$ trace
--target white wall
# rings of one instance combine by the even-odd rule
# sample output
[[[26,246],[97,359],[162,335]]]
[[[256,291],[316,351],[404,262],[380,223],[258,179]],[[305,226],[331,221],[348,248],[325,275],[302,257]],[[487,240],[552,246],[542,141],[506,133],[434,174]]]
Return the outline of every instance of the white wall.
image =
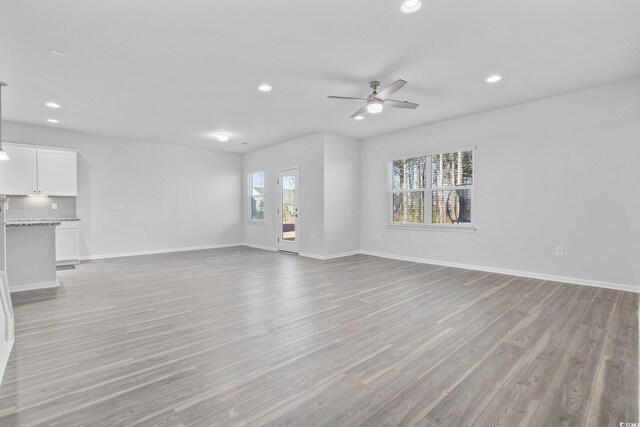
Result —
[[[330,133],[325,133],[324,162],[324,188],[325,194],[324,211],[324,237],[325,245],[323,249],[323,255],[330,255],[359,251],[360,243],[360,144],[358,140]]]
[[[4,224],[6,204],[6,199],[4,195],[0,194],[0,272],[5,271],[6,253],[6,233]]]
[[[9,142],[79,149],[77,214],[81,219],[81,257],[181,248],[239,243],[242,237],[241,212],[242,196],[241,155],[120,139],[6,122],[4,130],[5,140]],[[122,204],[122,210],[111,210],[112,204]],[[139,238],[142,233],[146,234],[146,239]]]
[[[276,170],[299,166],[300,205],[299,218],[300,254],[322,256],[335,255],[359,250],[359,140],[328,133],[319,133],[292,141],[244,154],[244,164],[245,180],[249,172],[260,170],[265,171],[265,222],[248,221],[249,211],[249,199],[245,189],[245,211],[244,242],[261,247],[275,248],[278,229],[276,209],[277,192],[276,177]]]
[[[637,266],[640,255],[640,199],[637,184],[640,180],[640,79],[622,83],[371,138],[362,142],[361,246],[362,250],[410,257],[640,286],[640,274]],[[475,164],[476,194],[474,215],[477,228],[475,233],[428,230],[403,230],[388,228],[387,159],[437,149],[452,149],[477,145]],[[554,255],[556,245],[564,246],[565,256]]]
[[[265,222],[256,222],[248,221],[249,215],[249,201],[246,188],[248,184],[244,186],[244,242],[249,244],[276,249],[277,228],[278,222],[276,211],[277,195],[276,176],[277,170],[295,167],[299,167],[299,221],[300,252],[304,253],[321,254],[323,250],[324,220],[324,185],[323,180],[324,134],[319,133],[292,141],[250,152],[245,154],[243,159],[245,180],[247,175],[250,171],[263,170],[265,174]]]

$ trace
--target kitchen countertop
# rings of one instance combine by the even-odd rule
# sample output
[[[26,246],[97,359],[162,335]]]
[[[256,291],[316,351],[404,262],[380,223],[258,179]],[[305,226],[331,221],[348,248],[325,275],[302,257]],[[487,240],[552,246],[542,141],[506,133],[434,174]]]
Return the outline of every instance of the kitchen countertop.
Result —
[[[69,222],[80,221],[80,218],[33,218],[29,219],[5,219],[5,225],[8,227],[14,227],[37,226],[57,226],[61,224],[61,222]]]
[[[80,218],[29,218],[25,219],[6,219],[6,223],[13,222],[57,222],[76,221],[80,221]]]
[[[8,227],[23,227],[44,226],[56,226],[60,225],[61,221],[59,220],[6,220],[4,224]]]

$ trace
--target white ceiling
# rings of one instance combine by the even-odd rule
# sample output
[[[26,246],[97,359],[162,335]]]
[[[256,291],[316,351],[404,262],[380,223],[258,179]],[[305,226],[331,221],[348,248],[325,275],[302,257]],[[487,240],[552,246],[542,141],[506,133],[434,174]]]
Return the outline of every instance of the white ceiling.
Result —
[[[0,0],[0,80],[11,85],[3,91],[5,120],[47,126],[47,117],[61,120],[57,127],[132,139],[241,152],[289,140],[312,132],[328,131],[361,138],[640,76],[640,0],[423,0],[422,10],[409,16],[399,12],[400,0],[178,0],[28,0]],[[368,81],[376,79],[386,85],[401,77],[410,83],[393,97],[422,104],[416,111],[386,108],[381,114],[357,121],[348,118],[361,104],[325,99],[329,95],[365,97],[369,92]],[[483,80],[494,72],[505,76],[499,84],[489,85]],[[221,144],[211,136],[217,132],[229,132],[231,141]],[[54,112],[43,105],[48,101],[59,102],[64,107]],[[265,95],[256,89],[264,81],[275,88]],[[67,57],[53,56],[47,49],[66,51]]]

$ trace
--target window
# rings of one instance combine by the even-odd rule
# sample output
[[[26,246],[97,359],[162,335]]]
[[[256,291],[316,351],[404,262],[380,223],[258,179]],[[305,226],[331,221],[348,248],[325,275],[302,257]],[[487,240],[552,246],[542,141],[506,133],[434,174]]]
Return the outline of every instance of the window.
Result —
[[[264,220],[264,171],[256,171],[248,174],[250,206],[249,217],[250,220],[257,220],[261,221]]]
[[[474,150],[463,150],[459,151],[438,153],[390,161],[390,188],[391,224],[422,225],[472,225],[473,189],[474,182],[473,169]]]

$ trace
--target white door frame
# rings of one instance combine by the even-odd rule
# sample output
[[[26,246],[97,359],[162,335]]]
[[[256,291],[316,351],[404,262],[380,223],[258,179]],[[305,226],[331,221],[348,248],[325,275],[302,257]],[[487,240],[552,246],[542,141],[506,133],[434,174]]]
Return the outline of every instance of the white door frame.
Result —
[[[276,170],[277,189],[276,194],[276,204],[277,208],[276,217],[276,246],[279,251],[282,251],[294,253],[299,253],[300,249],[300,232],[301,212],[300,205],[300,176],[299,167],[295,166]],[[282,174],[287,172],[292,172],[296,175],[295,192],[295,199],[296,203],[297,217],[295,227],[295,243],[282,240],[281,237],[282,233],[282,214],[281,210],[282,202],[282,195],[280,177]]]

